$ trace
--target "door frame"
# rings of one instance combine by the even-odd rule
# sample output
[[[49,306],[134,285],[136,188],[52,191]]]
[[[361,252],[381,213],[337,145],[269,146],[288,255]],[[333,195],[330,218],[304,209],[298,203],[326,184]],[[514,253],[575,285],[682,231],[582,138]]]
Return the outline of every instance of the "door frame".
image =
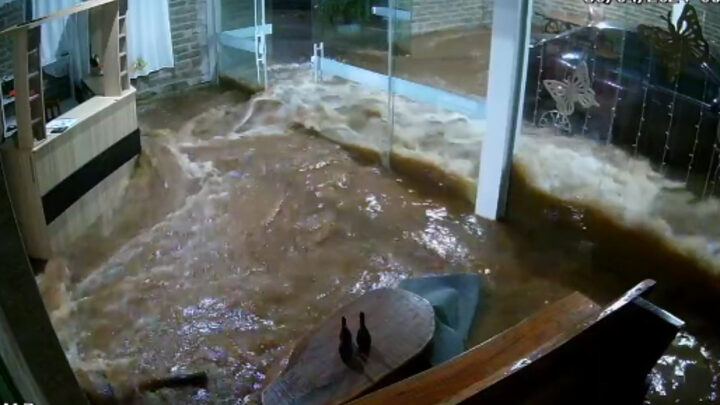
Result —
[[[490,63],[487,102],[487,130],[481,152],[475,211],[477,215],[487,219],[496,220],[505,217],[515,139],[522,126],[523,106],[529,50],[533,0],[494,0]]]
[[[87,405],[87,400],[75,377],[51,323],[43,302],[24,246],[8,191],[3,166],[0,160],[0,233],[4,242],[0,245],[0,256],[3,264],[0,270],[0,359],[7,367],[12,382],[24,401],[38,405],[72,404]]]

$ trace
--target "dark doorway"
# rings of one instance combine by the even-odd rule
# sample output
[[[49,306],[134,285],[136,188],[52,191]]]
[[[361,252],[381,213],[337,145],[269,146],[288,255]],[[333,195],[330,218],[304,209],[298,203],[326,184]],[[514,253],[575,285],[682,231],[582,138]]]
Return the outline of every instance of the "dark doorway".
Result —
[[[312,53],[312,0],[271,0],[270,4],[273,28],[272,41],[271,63],[297,63],[308,62]]]

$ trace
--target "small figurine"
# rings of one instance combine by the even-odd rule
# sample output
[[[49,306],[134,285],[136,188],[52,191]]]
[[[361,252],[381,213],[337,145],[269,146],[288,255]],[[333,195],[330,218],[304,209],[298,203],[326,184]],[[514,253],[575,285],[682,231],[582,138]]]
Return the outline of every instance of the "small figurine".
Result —
[[[354,348],[353,347],[352,334],[347,327],[346,319],[343,315],[341,330],[339,336],[340,340],[339,351],[340,356],[344,363],[348,363],[352,360]]]
[[[371,336],[366,326],[365,321],[365,316],[364,312],[360,312],[359,316],[360,320],[360,327],[357,333],[356,339],[358,347],[359,352],[362,356],[367,357],[370,351],[371,347]]]

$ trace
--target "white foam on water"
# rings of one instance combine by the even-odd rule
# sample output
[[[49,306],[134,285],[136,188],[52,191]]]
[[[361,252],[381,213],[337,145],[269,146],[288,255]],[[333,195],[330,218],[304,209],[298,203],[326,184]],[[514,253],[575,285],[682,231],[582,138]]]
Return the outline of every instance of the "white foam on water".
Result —
[[[386,152],[391,147],[394,154],[419,160],[444,167],[454,175],[462,178],[473,179],[477,178],[480,147],[486,130],[485,120],[471,119],[461,114],[398,96],[395,100],[395,111],[392,146],[390,143],[390,122],[387,109],[387,92],[372,89],[357,83],[334,77],[321,82],[314,82],[308,66],[293,66],[283,68],[277,67],[273,70],[274,81],[264,97],[272,97],[283,102],[285,117],[336,142]]]
[[[560,137],[543,130],[529,129],[518,140],[515,161],[522,166],[534,186],[563,200],[589,205],[600,209],[616,221],[629,227],[639,227],[657,235],[682,252],[698,259],[715,273],[720,273],[720,201],[716,198],[701,200],[685,189],[683,183],[669,180],[653,169],[648,160],[635,157],[613,146],[601,145],[587,139]]]
[[[521,165],[533,186],[562,200],[583,204],[600,209],[617,222],[628,227],[640,228],[658,235],[680,251],[699,260],[714,273],[720,274],[720,202],[716,197],[700,201],[680,183],[669,180],[653,169],[646,159],[634,157],[616,147],[601,145],[589,139],[558,136],[547,130],[526,127],[516,143],[515,163]],[[281,100],[283,117],[317,132],[334,141],[373,149],[379,152],[388,149],[389,129],[386,92],[368,88],[357,83],[334,77],[315,83],[307,66],[277,66],[272,70],[274,79],[271,88],[261,97]],[[479,166],[479,155],[486,129],[485,121],[469,119],[461,114],[420,103],[398,96],[395,101],[394,153],[441,167],[450,174],[475,182]]]
[[[113,358],[96,351],[85,353],[80,346],[84,334],[79,316],[71,316],[78,304],[111,284],[118,300],[103,307],[110,313],[122,312],[129,302],[145,299],[138,287],[142,278],[151,277],[161,283],[164,276],[189,271],[176,263],[191,263],[204,258],[195,256],[223,251],[215,245],[217,232],[224,232],[224,227],[215,225],[227,222],[227,206],[234,186],[227,180],[244,181],[242,172],[232,171],[224,174],[209,161],[195,158],[193,153],[207,147],[216,148],[241,137],[284,135],[297,125],[314,130],[333,141],[370,148],[381,152],[388,148],[389,124],[386,93],[369,89],[359,84],[333,78],[321,83],[315,83],[307,66],[288,66],[273,69],[273,86],[244,105],[210,110],[189,123],[163,143],[178,163],[183,176],[198,184],[198,188],[184,199],[179,207],[117,249],[109,259],[79,282],[70,284],[68,269],[60,266],[38,277],[41,288],[55,288],[42,296],[54,298],[47,304],[60,339],[74,369],[89,372],[114,368],[131,369],[126,357]],[[537,188],[562,200],[596,207],[618,222],[630,227],[639,227],[659,235],[685,253],[701,260],[716,272],[720,272],[720,202],[716,199],[698,201],[677,182],[669,181],[653,170],[646,160],[633,158],[621,150],[584,139],[561,137],[537,129],[527,129],[516,141],[515,163],[525,169],[530,182]],[[473,181],[477,176],[480,152],[486,129],[484,121],[468,119],[460,114],[396,97],[393,152],[444,168],[448,173]],[[352,292],[393,285],[408,275],[402,271],[403,266],[390,262],[391,271],[378,273],[364,272]],[[203,139],[193,136],[193,129],[199,120],[212,120],[227,116],[228,108],[243,108],[232,128]],[[447,246],[457,246],[458,242],[432,226],[423,232],[412,233],[412,237],[441,256],[448,255]],[[264,226],[272,222],[286,196],[278,195],[274,203],[256,213],[250,209],[244,215],[268,215],[260,223]],[[130,333],[138,333],[154,322],[156,315],[153,308],[129,322]],[[190,275],[177,286],[183,288],[194,282]],[[302,225],[312,229],[320,225],[312,221]],[[429,212],[433,216],[443,216],[443,212]],[[371,198],[367,207],[375,209]]]

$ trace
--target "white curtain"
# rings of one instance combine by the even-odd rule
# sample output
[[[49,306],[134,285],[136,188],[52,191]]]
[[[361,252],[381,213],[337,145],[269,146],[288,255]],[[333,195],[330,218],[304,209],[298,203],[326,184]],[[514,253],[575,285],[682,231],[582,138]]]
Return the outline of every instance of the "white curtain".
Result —
[[[174,67],[174,58],[170,25],[168,0],[129,0],[128,7],[128,28],[128,61],[130,76],[134,78],[165,68]],[[143,69],[136,68],[145,65]],[[139,59],[144,63],[138,64]]]
[[[60,76],[71,74],[76,82],[86,76],[89,72],[90,49],[88,31],[88,13],[79,13],[70,16],[53,20],[42,25],[41,46],[41,55],[43,66],[51,65],[48,73]],[[80,2],[82,0],[32,0],[32,9],[33,19],[38,18]]]
[[[170,26],[168,0],[129,0],[127,21],[128,61],[130,77],[135,78],[163,68],[174,67],[174,59]],[[89,74],[90,49],[88,29],[88,12],[83,12],[48,22],[42,25],[41,52],[43,64],[58,75],[63,75],[63,69],[70,69],[76,82]],[[38,18],[82,1],[83,0],[32,0],[33,18]],[[68,58],[72,63],[63,63],[63,59]],[[138,64],[139,59],[144,63]],[[145,66],[138,70],[141,65]]]

